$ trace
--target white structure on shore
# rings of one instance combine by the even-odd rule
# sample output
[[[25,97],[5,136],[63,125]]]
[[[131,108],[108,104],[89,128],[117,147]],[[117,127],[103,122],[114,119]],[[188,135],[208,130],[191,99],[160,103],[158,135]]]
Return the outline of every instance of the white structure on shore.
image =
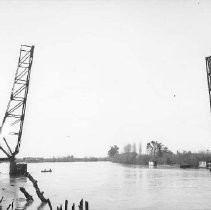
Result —
[[[206,168],[207,166],[207,162],[205,161],[199,161],[199,168]]]
[[[157,167],[157,162],[155,161],[149,161],[148,166],[149,164],[149,168],[152,168]]]

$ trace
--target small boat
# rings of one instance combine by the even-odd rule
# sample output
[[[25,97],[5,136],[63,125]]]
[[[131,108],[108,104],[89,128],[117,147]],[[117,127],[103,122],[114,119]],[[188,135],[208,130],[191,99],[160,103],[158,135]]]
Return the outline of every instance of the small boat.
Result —
[[[51,169],[47,170],[45,169],[40,172],[52,172],[52,170]]]

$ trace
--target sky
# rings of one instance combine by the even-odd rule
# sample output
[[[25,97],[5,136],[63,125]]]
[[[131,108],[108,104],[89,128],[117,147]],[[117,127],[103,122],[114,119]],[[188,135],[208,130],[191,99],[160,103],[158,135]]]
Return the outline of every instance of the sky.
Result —
[[[92,156],[106,156],[111,145],[118,145],[121,150],[127,143],[142,143],[142,150],[145,151],[146,143],[153,140],[161,142],[174,152],[178,150],[188,150],[195,151],[211,149],[211,118],[206,73],[205,57],[211,56],[211,2],[199,0],[157,1],[125,0],[121,1],[113,0],[34,0],[30,1],[22,0],[1,0],[0,6],[0,120],[4,116],[9,98],[18,61],[19,52],[21,44],[35,45],[34,57],[22,139],[19,157],[31,156],[35,157],[42,156],[46,157],[72,155],[77,157]]]

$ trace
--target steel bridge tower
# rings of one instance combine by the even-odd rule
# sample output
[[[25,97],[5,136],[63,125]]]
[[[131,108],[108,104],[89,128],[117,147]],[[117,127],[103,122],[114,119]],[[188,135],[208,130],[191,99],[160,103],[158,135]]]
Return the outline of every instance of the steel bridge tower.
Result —
[[[205,58],[206,60],[206,64],[207,76],[208,88],[209,96],[210,108],[211,110],[211,56]]]
[[[10,161],[10,174],[20,174],[22,170],[18,166],[15,161],[15,157],[19,152],[20,147],[21,143],[21,139],[23,130],[23,126],[25,115],[27,98],[28,94],[31,70],[33,60],[34,46],[21,45],[20,53],[19,57],[18,64],[12,89],[9,102],[7,106],[6,112],[3,119],[1,127],[0,132],[2,138],[1,140],[0,149],[7,157],[6,159]]]

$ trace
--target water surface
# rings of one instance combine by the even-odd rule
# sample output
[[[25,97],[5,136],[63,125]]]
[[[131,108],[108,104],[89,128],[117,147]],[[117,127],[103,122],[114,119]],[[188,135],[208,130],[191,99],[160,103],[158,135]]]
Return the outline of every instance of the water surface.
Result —
[[[153,169],[137,166],[128,166],[107,162],[75,162],[73,163],[34,163],[28,164],[28,170],[34,178],[38,180],[38,184],[45,197],[50,198],[54,209],[67,199],[71,202],[79,202],[82,197],[89,202],[90,210],[168,210],[202,210],[207,209],[211,210],[211,173],[205,169],[190,169],[186,170],[182,169]],[[0,197],[4,195],[3,205],[7,207],[13,200],[17,209],[26,209],[30,210],[41,209],[49,209],[47,205],[42,206],[37,196],[31,182],[25,178],[10,178],[8,175],[8,163],[0,163]],[[27,204],[22,193],[18,190],[21,185],[33,196],[35,202]],[[44,168],[48,169],[51,168],[53,173],[40,173]]]

